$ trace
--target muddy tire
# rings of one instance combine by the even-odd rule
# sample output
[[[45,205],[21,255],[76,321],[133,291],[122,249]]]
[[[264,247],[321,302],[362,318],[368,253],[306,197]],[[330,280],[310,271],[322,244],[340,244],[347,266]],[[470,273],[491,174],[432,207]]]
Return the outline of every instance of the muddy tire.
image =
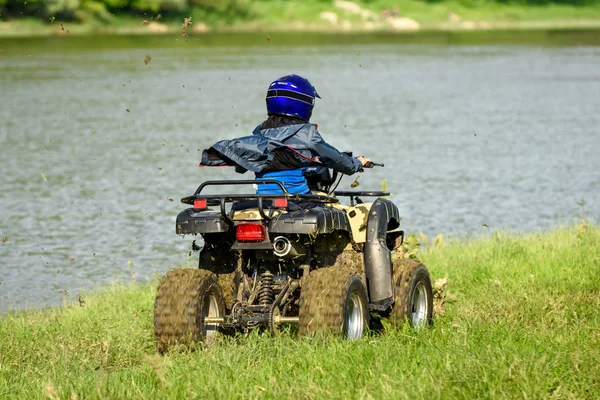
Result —
[[[317,334],[329,334],[350,339],[357,339],[363,336],[366,332],[369,321],[368,303],[365,285],[359,275],[352,270],[329,267],[311,272],[301,290],[299,306],[299,331],[301,336],[313,336]]]
[[[157,289],[154,312],[154,328],[157,350],[162,354],[166,352],[175,344],[182,344],[191,348],[200,342],[212,340],[217,332],[217,324],[204,324],[204,318],[208,316],[213,317],[224,317],[225,309],[222,291],[218,284],[216,275],[206,270],[188,269],[175,269],[167,273],[161,280]]]
[[[395,259],[393,266],[393,275],[395,302],[391,315],[392,322],[396,327],[406,322],[412,326],[418,328],[432,324],[433,304],[433,296],[431,280],[427,268],[419,262],[413,259]]]
[[[238,286],[237,281],[236,274],[234,271],[233,273],[223,274],[218,274],[217,277],[219,285],[222,291],[224,302],[226,308],[226,312],[230,313],[233,306],[236,301],[237,287]]]

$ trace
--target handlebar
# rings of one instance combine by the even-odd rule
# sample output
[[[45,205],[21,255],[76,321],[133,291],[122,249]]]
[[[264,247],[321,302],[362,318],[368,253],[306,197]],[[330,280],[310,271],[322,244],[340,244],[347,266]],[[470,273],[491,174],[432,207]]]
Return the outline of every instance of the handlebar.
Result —
[[[369,161],[362,167],[367,168],[372,168],[376,166],[380,167],[384,167],[384,163],[377,163],[370,161]]]
[[[358,171],[360,172],[364,172],[364,168],[373,168],[376,166],[380,167],[384,167],[384,164],[382,163],[377,163],[370,161],[369,161]]]

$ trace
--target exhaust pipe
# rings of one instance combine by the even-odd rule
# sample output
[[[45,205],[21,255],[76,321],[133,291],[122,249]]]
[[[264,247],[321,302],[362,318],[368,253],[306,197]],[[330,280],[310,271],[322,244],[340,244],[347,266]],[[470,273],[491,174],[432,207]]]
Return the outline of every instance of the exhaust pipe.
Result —
[[[278,257],[284,257],[289,254],[292,248],[291,242],[287,238],[282,236],[277,236],[273,241],[274,254]]]
[[[273,247],[274,253],[277,257],[282,258],[287,258],[291,259],[306,255],[306,248],[301,244],[296,242],[292,243],[287,237],[281,236],[277,236],[273,241]]]

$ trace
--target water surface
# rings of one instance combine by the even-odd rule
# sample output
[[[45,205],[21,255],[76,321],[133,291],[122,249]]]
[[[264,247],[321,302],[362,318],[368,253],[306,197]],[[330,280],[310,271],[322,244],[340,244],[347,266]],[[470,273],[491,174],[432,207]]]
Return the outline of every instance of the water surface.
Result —
[[[265,117],[264,96],[269,81],[292,72],[309,77],[321,95],[312,118],[326,139],[341,150],[351,150],[387,165],[362,174],[359,189],[379,189],[384,179],[402,213],[404,230],[455,236],[481,235],[504,229],[525,233],[572,221],[581,210],[577,203],[584,198],[587,210],[599,215],[600,159],[600,49],[597,34],[579,31],[522,33],[341,36],[303,35],[240,35],[181,37],[60,38],[0,40],[0,145],[3,169],[0,187],[0,279],[0,311],[59,304],[64,297],[116,280],[148,279],[186,261],[191,239],[174,235],[174,216],[185,207],[178,202],[205,179],[243,178],[229,169],[197,168],[201,150],[219,139],[246,135]],[[339,189],[348,189],[353,178],[346,178]]]

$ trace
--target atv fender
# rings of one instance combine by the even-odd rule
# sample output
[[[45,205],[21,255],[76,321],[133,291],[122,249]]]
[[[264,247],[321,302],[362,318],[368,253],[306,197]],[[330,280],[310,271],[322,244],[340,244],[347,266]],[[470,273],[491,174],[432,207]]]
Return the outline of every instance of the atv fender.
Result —
[[[386,240],[388,231],[398,228],[400,224],[400,218],[398,209],[390,200],[379,198],[373,204],[370,209],[367,224],[366,241],[364,247],[365,269],[371,309],[382,311],[386,310],[393,302],[392,267],[391,252],[386,243]]]
[[[179,213],[176,220],[176,233],[182,235],[203,233],[223,233],[228,232],[230,226],[228,221],[224,219],[220,212],[211,210],[203,211],[192,208],[187,208]]]

